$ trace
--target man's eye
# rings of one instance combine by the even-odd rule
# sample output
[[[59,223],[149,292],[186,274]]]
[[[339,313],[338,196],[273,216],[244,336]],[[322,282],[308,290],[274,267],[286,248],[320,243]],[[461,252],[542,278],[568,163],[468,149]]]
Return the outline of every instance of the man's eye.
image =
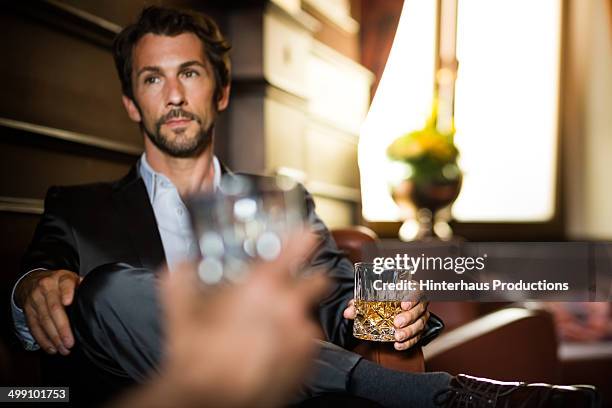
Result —
[[[198,72],[193,70],[191,70],[183,72],[183,74],[186,78],[190,78],[194,77],[199,76],[199,74]]]
[[[154,76],[150,76],[145,78],[144,81],[145,84],[154,84],[159,82],[159,77]]]

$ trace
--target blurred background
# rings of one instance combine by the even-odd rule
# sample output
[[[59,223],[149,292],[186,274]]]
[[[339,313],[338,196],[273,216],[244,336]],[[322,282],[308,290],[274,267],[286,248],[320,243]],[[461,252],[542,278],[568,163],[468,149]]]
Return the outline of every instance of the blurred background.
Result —
[[[289,175],[304,183],[315,198],[318,213],[332,229],[361,225],[371,228],[379,237],[395,239],[406,216],[393,198],[388,183],[394,176],[385,150],[395,138],[423,127],[437,105],[439,130],[444,118],[459,152],[457,163],[463,175],[459,196],[445,214],[456,236],[475,241],[610,240],[612,229],[612,0],[404,0],[279,0],[237,1],[177,0],[157,3],[200,10],[214,17],[232,44],[233,77],[230,107],[219,119],[216,134],[217,156],[234,171]],[[0,90],[0,227],[4,236],[0,249],[3,264],[1,282],[3,305],[8,305],[10,286],[41,212],[47,187],[118,179],[126,173],[142,151],[141,134],[124,112],[110,49],[114,35],[135,18],[147,1],[44,0],[1,4],[0,23],[4,33],[0,37],[2,86]],[[19,351],[8,322],[1,327],[3,372],[0,377],[22,385],[36,382],[36,355]],[[471,312],[453,325],[475,320],[477,312]],[[597,352],[610,360],[610,346]],[[3,307],[3,321],[9,322],[9,308]],[[556,352],[557,342],[548,345]]]

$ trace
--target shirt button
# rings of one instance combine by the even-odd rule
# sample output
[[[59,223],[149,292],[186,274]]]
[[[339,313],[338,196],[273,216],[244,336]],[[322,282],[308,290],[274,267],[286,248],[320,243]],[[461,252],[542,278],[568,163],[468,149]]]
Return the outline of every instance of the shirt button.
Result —
[[[177,210],[176,211],[179,216],[182,216],[183,214],[183,209],[181,208],[177,208]]]

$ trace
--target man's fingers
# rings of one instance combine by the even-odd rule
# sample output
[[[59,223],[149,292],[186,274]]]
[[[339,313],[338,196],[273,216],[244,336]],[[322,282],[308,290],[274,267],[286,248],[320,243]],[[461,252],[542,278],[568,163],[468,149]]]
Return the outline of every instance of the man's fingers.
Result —
[[[51,318],[57,331],[65,351],[74,345],[74,340],[67,315],[64,306],[61,304],[58,296],[47,296],[47,305],[49,312]]]
[[[428,300],[418,300],[416,301],[405,301],[401,302],[401,306],[402,310],[407,311],[415,307],[420,305],[427,309],[429,302]]]
[[[30,323],[30,330],[34,338],[41,348],[44,351],[49,354],[57,354],[57,349],[45,333],[41,326],[38,325],[38,323]]]
[[[73,300],[76,287],[80,282],[82,278],[75,276],[67,275],[60,277],[58,284],[59,291],[61,295],[61,301],[64,306],[67,306],[71,304]],[[69,273],[72,274],[72,272]]]
[[[39,343],[38,344],[45,349],[48,353],[53,354],[58,351],[63,354],[67,351],[62,342],[49,314],[40,313],[36,312],[36,318],[28,321],[33,335],[38,329],[38,337],[42,340],[43,344]],[[36,337],[35,337],[37,342],[40,340]]]
[[[409,310],[401,313],[396,316],[394,320],[394,326],[397,328],[402,328],[415,322],[422,315],[426,312],[427,302],[420,302]]]
[[[426,312],[413,323],[404,328],[395,330],[395,339],[399,342],[404,342],[416,336],[420,336],[422,333],[429,317],[429,312]]]
[[[170,322],[174,321],[173,316],[182,314],[185,310],[183,305],[186,304],[186,300],[183,294],[184,288],[184,281],[187,277],[183,275],[188,273],[188,265],[180,263],[175,269],[174,273],[171,275],[167,269],[163,269],[159,274],[161,276],[160,283],[160,299],[163,306],[164,313],[167,315],[167,320]]]
[[[69,354],[69,350],[64,346],[57,329],[53,320],[49,314],[39,315],[38,322],[44,331],[47,336],[51,341],[54,347],[63,355]]]
[[[353,297],[348,303],[347,308],[344,310],[343,314],[344,318],[351,320],[355,319],[357,315],[357,311],[355,305],[355,300]]]
[[[29,301],[25,304],[30,306],[34,310],[37,317],[38,318],[43,315],[48,314],[47,308],[47,304],[45,296],[38,290],[34,290],[31,295]]]
[[[296,290],[298,298],[302,299],[307,305],[316,304],[328,287],[328,280],[326,276],[321,273],[316,273],[306,277],[302,278],[297,285]]]
[[[292,281],[295,276],[293,272],[302,264],[305,258],[310,252],[316,242],[316,238],[315,234],[307,230],[300,230],[284,238],[284,246],[276,259],[265,262],[256,262],[251,268],[250,275],[254,278],[260,277],[264,280],[273,281]]]
[[[414,346],[420,339],[421,335],[418,335],[405,342],[395,342],[393,347],[397,350],[401,351],[406,350]]]
[[[54,305],[56,311],[59,301],[59,292],[55,280],[44,278],[40,280],[37,290],[34,290],[31,295],[31,304],[36,312],[37,322],[53,345],[55,349],[64,355],[69,353],[68,349],[64,346],[52,317],[50,313],[49,302]]]
[[[46,334],[38,322],[36,313],[33,308],[29,305],[25,305],[24,310],[26,318],[27,323],[31,333],[38,344],[43,350],[49,354],[57,354],[57,349],[53,345],[51,341]]]
[[[424,311],[415,322],[402,329],[396,329],[395,334],[395,339],[397,340],[394,344],[394,349],[401,351],[406,350],[414,346],[419,341],[422,336],[424,329],[429,318],[430,312],[426,310],[427,303],[421,305]],[[404,313],[414,312],[414,310],[409,311]]]
[[[161,278],[160,289],[160,298],[167,321],[171,324],[181,324],[189,316],[193,314],[193,308],[196,303],[194,299],[201,296],[200,290],[203,283],[198,280],[196,267],[194,263],[188,262],[182,262],[175,266],[171,272],[164,268],[160,273]]]
[[[308,230],[300,230],[293,233],[284,239],[285,245],[279,256],[276,260],[271,262],[271,266],[282,265],[288,267],[289,270],[303,262],[306,256],[310,253],[314,246],[316,241],[316,235],[312,232]],[[287,269],[283,268],[281,269],[285,270]]]
[[[357,313],[356,309],[354,305],[351,305],[345,309],[343,313],[344,318],[351,320],[353,320],[356,318],[357,314]]]

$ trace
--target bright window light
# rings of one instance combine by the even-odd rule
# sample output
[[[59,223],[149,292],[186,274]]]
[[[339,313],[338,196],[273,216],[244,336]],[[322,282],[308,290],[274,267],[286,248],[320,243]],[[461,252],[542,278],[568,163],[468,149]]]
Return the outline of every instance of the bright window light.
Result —
[[[391,197],[388,186],[389,166],[385,151],[392,140],[408,131],[417,129],[422,127],[430,113],[433,96],[435,65],[436,21],[436,1],[405,0],[399,23],[390,54],[369,112],[360,132],[359,151],[359,163],[361,178],[362,204],[364,218],[373,221],[398,220],[399,211]]]
[[[455,106],[456,142],[461,153],[460,164],[465,173],[462,191],[453,208],[453,216],[460,221],[481,222],[506,221],[525,222],[546,221],[554,215],[556,178],[561,9],[560,0],[472,0],[458,2],[457,57],[459,61]]]
[[[455,105],[456,142],[461,152],[460,164],[465,173],[462,191],[453,208],[453,216],[460,221],[483,222],[524,222],[545,221],[553,216],[555,199],[561,15],[561,0],[461,0],[458,7],[457,56],[459,61]],[[431,109],[435,67],[436,1],[406,0],[389,58],[366,120],[361,131],[359,149],[363,214],[368,221],[397,221],[399,212],[388,190],[389,164],[384,151],[391,141],[405,132],[421,128]]]

